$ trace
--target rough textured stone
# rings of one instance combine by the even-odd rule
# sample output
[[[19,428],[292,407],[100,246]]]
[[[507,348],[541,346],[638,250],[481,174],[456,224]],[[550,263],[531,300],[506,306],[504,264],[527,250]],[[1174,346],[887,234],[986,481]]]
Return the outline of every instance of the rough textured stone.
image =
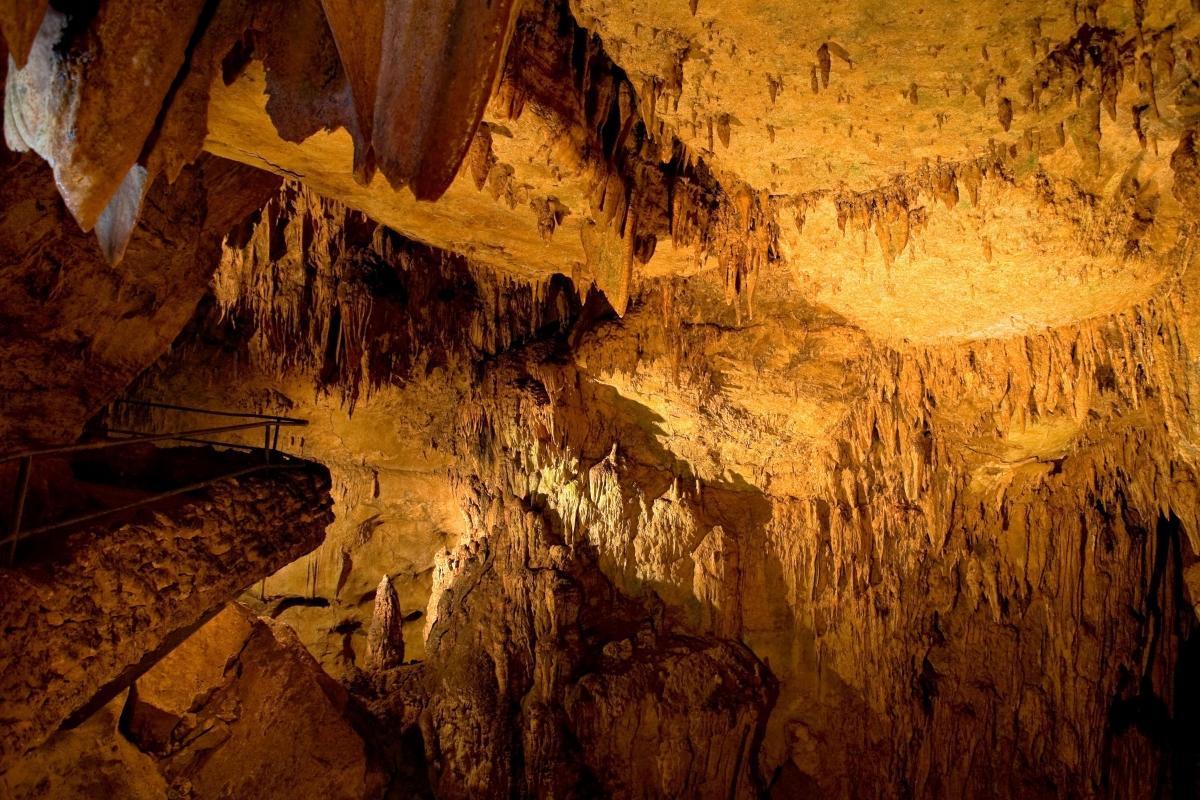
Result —
[[[745,647],[730,641],[680,635],[663,622],[654,603],[641,604],[618,595],[585,552],[557,542],[545,521],[516,502],[482,498],[474,510],[473,538],[438,562],[426,659],[420,672],[424,686],[414,685],[412,673],[376,676],[365,693],[376,716],[398,734],[418,718],[436,797],[680,797],[755,796],[763,786],[755,753],[776,688],[773,679]]]
[[[50,0],[5,0],[0,6],[0,35],[6,43],[17,67],[24,67]]]
[[[97,522],[72,533],[52,548],[52,556],[3,571],[0,605],[4,612],[4,634],[0,655],[4,726],[0,744],[0,766],[8,767],[25,752],[41,743],[65,720],[112,696],[243,588],[320,545],[330,519],[327,470],[314,464],[221,480],[193,494],[138,513],[131,521]]]
[[[24,756],[19,762],[0,776],[0,788],[6,797],[16,800],[75,800],[82,797],[118,797],[133,800],[161,800],[168,795],[168,785],[158,770],[152,757],[140,751],[119,733],[118,726],[126,698],[123,694],[106,705],[77,727],[57,732],[37,750]]]
[[[0,349],[7,367],[0,378],[0,448],[5,454],[31,446],[64,444],[76,439],[87,420],[166,350],[196,308],[219,261],[222,237],[276,190],[280,181],[271,175],[218,159],[206,158],[180,176],[173,186],[161,181],[147,196],[141,225],[135,232],[121,266],[108,265],[91,238],[81,233],[60,200],[50,171],[33,157],[0,152],[0,179],[6,187],[0,206]]]
[[[25,67],[9,71],[5,97],[5,137],[10,150],[33,150],[51,165],[63,201],[83,230],[91,231],[136,164],[158,120],[159,110],[186,59],[190,43],[204,4],[201,0],[192,0],[167,6],[127,0],[107,0],[91,9],[60,10],[49,7]],[[124,227],[130,230],[137,216],[135,211]],[[140,196],[132,205],[141,206]]]
[[[372,798],[382,796],[382,779],[352,721],[355,717],[345,690],[324,674],[288,627],[255,617],[239,604],[231,604],[189,636],[136,681],[136,685],[75,728],[59,732],[0,777],[6,797],[72,799],[81,797],[160,798],[169,797],[223,797]]]
[[[259,612],[292,626],[320,663],[351,686],[376,717],[369,734],[399,789],[420,796],[552,796],[1144,798],[1196,795],[1200,708],[1196,695],[1200,342],[1196,128],[1200,109],[1200,9],[1194,0],[946,3],[534,0],[521,4],[498,73],[487,51],[437,50],[453,29],[498,31],[509,3],[475,7],[420,46],[384,53],[389,17],[422,12],[420,3],[221,1],[195,36],[140,167],[169,176],[202,149],[294,180],[224,247],[211,294],[166,356],[129,388],[136,397],[296,414],[313,421],[281,446],[330,465],[339,516],[326,545],[242,595]],[[423,87],[466,87],[431,102],[405,103],[402,132],[450,131],[426,166],[450,185],[435,203],[387,181],[413,181],[412,163],[374,177],[381,75],[415,78],[385,88],[407,98]],[[381,669],[367,654],[397,622],[394,605],[411,610],[402,627],[407,664]],[[114,252],[140,184],[130,181],[100,238]],[[63,46],[99,35],[82,17]]]
[[[173,791],[198,797],[230,797],[371,798],[381,795],[382,778],[369,761],[364,743],[350,723],[346,690],[325,674],[287,626],[258,618],[237,603],[228,606],[139,678],[125,711],[127,734],[142,750],[153,754]]]
[[[1186,735],[1191,706],[1176,697],[1195,625],[1191,600],[1177,591],[1195,558],[1196,320],[1190,304],[1193,270],[1128,310],[1027,335],[961,342],[884,343],[817,308],[799,306],[783,274],[759,285],[754,319],[740,321],[711,273],[647,286],[622,319],[585,306],[506,349],[478,351],[432,326],[414,340],[415,363],[435,363],[427,372],[357,370],[403,348],[369,339],[345,349],[351,371],[318,359],[323,338],[272,320],[329,318],[304,298],[324,296],[371,326],[391,313],[381,295],[369,306],[347,289],[312,291],[277,270],[322,263],[320,244],[268,266],[248,253],[231,253],[222,302],[255,318],[236,381],[226,362],[180,348],[141,384],[157,398],[236,396],[267,409],[299,408],[316,422],[299,451],[344,463],[369,452],[366,473],[346,472],[345,506],[366,513],[340,532],[349,560],[332,551],[320,561],[327,607],[294,619],[317,652],[334,653],[364,636],[338,632],[346,613],[335,586],[372,587],[391,547],[403,547],[412,565],[392,580],[406,607],[427,606],[426,641],[415,646],[427,688],[380,692],[381,717],[414,730],[422,709],[445,726],[424,729],[436,765],[433,786],[453,795],[497,782],[533,794],[506,731],[529,735],[533,711],[504,723],[505,687],[527,685],[493,675],[489,627],[475,635],[443,623],[444,590],[461,579],[490,622],[559,596],[550,575],[580,576],[576,556],[587,551],[618,591],[632,598],[655,592],[674,631],[740,640],[769,667],[780,688],[758,754],[763,784],[781,798],[810,790],[840,796],[970,794],[987,785],[1000,796],[1154,796],[1135,776],[1192,752]],[[568,787],[649,746],[621,738],[648,701],[603,668],[589,679],[544,680],[549,730],[588,731],[600,744],[564,758],[551,737],[533,746]],[[532,561],[493,538],[519,522],[485,525],[467,501],[463,540],[490,539],[443,562],[415,549],[419,542],[446,542],[450,516],[478,487],[524,499],[549,520],[570,557],[561,565]],[[692,648],[674,656],[669,632],[644,655],[666,677],[710,661]],[[416,486],[450,506],[442,520],[402,500]],[[574,650],[555,637],[544,662],[575,676]],[[522,618],[502,625],[511,648],[536,653]],[[372,479],[401,464],[421,467],[422,483]],[[672,774],[702,781],[700,766],[664,754]],[[685,791],[668,779],[610,791]],[[310,593],[297,572],[268,580]],[[527,310],[488,304],[514,325]],[[443,679],[458,687],[456,705],[437,693]],[[478,584],[445,566],[464,558]],[[334,412],[325,398],[340,396],[357,404]],[[676,729],[664,722],[656,754]],[[536,569],[497,567],[511,557]],[[471,280],[486,287],[487,271],[476,267]],[[646,776],[660,768],[630,756]],[[373,603],[358,605],[363,631]],[[384,509],[386,523],[360,526]],[[411,263],[439,264],[431,252]],[[544,676],[524,665],[513,674]]]

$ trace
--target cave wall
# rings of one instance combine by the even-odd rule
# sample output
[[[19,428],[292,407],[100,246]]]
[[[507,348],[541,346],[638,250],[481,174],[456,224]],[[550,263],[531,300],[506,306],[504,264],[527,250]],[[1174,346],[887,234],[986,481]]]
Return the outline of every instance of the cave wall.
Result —
[[[424,663],[426,691],[421,728],[437,797],[591,797],[755,796],[763,790],[756,752],[777,686],[760,661],[740,642],[684,634],[665,621],[656,602],[639,603],[620,596],[597,568],[590,551],[563,544],[549,522],[520,499],[482,494],[469,501],[470,538],[438,561]]]
[[[0,770],[6,770],[65,723],[81,721],[115,695],[252,582],[285,566],[320,544],[330,519],[327,470],[317,464],[298,464],[288,469],[223,478],[187,496],[172,498],[129,516],[103,519],[38,536],[38,555],[1,569],[0,607],[4,609],[4,637],[0,644],[5,726],[0,742]]]
[[[389,54],[374,46],[427,24],[396,6],[365,23],[339,2],[194,4],[174,14],[110,0],[93,16],[54,4],[39,30],[9,8],[0,17],[16,58],[5,96],[7,142],[37,151],[51,166],[10,157],[13,180],[31,183],[10,215],[14,380],[45,391],[10,395],[13,442],[69,437],[176,336],[212,274],[211,290],[167,354],[129,388],[132,396],[303,415],[313,424],[282,445],[330,466],[338,515],[326,544],[243,595],[255,610],[290,624],[324,667],[349,683],[427,762],[407,769],[439,795],[612,796],[1149,797],[1195,794],[1195,704],[1186,679],[1194,665],[1197,526],[1196,110],[1200,15],[1192,2],[954,5],[826,4],[801,15],[774,3],[581,0],[471,6],[423,46]],[[272,182],[198,153],[203,149],[296,179],[221,244],[243,213],[201,214],[209,171],[251,188]],[[388,110],[429,91],[450,98],[400,120]],[[110,273],[73,224],[97,231],[101,252],[127,266]],[[112,77],[135,56],[145,98]],[[119,130],[98,97],[138,112]],[[83,299],[116,294],[93,316]],[[125,31],[163,28],[158,42]]]
[[[744,645],[779,692],[773,705],[747,697],[733,714],[766,719],[749,784],[783,797],[810,790],[841,796],[995,795],[1152,797],[1190,785],[1190,707],[1183,683],[1196,626],[1189,584],[1196,560],[1194,269],[1126,311],[1017,337],[935,344],[875,341],[834,315],[796,300],[787,274],[760,283],[752,320],[725,302],[722,281],[713,275],[648,283],[624,316],[563,284],[529,289],[569,310],[530,326],[527,307],[481,302],[495,279],[477,265],[455,279],[436,250],[405,251],[397,274],[434,282],[408,296],[471,297],[468,315],[414,317],[422,331],[401,347],[366,333],[393,312],[389,292],[358,294],[358,260],[325,262],[325,243],[355,229],[337,205],[289,192],[271,234],[284,244],[228,250],[214,287],[221,306],[244,322],[235,336],[210,310],[135,390],[148,396],[238,396],[267,410],[304,408],[320,421],[296,451],[323,458],[335,441],[372,441],[371,460],[420,449],[438,455],[420,490],[439,492],[455,531],[428,520],[375,526],[370,536],[383,550],[361,559],[360,502],[400,518],[416,484],[370,482],[370,492],[341,498],[340,545],[323,557],[343,584],[369,587],[353,613],[331,588],[305,590],[331,602],[323,623],[299,622],[303,638],[350,680],[361,674],[366,635],[380,572],[395,586],[405,615],[417,604],[427,618],[402,625],[406,649],[433,688],[394,687],[405,730],[421,730],[435,788],[455,797],[495,784],[531,796],[550,791],[520,769],[534,753],[569,786],[605,773],[600,760],[642,751],[565,747],[556,741],[610,741],[614,715],[644,715],[646,696],[615,679],[662,658],[668,666],[712,659],[688,648],[671,655],[675,636],[694,637],[723,653]],[[604,582],[605,614],[650,603],[660,618],[643,648],[589,645],[588,585]],[[447,544],[447,554],[426,551],[422,577],[388,572],[386,552],[421,539]],[[686,784],[639,782],[605,790],[668,797]],[[720,764],[728,729],[706,728],[699,747]],[[330,346],[328,319],[351,320],[352,339]],[[350,233],[377,254],[390,233]],[[669,758],[651,769],[690,775]],[[526,331],[508,338],[464,332],[506,330]],[[438,397],[436,414],[413,397]],[[338,287],[320,289],[326,269]],[[392,441],[378,439],[384,418]]]
[[[0,440],[6,453],[31,446],[64,444],[77,438],[87,420],[126,388],[133,378],[166,351],[202,299],[218,262],[223,237],[278,189],[279,179],[267,173],[209,156],[183,171],[173,185],[163,180],[149,189],[141,221],[133,231],[121,266],[111,267],[90,236],[83,233],[67,211],[49,168],[33,155],[19,155],[0,149],[0,178],[6,187],[0,205],[0,343],[7,368],[0,382]]]

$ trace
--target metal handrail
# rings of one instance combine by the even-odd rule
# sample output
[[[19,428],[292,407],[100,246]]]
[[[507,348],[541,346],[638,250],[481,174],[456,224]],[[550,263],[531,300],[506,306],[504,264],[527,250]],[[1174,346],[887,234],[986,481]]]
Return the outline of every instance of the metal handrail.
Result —
[[[0,463],[18,459],[114,448],[137,443],[173,440],[186,436],[214,435],[264,427],[269,429],[276,426],[307,425],[306,421],[282,421],[265,420],[257,422],[157,434],[141,434],[137,432],[119,431],[131,434],[129,438],[124,439],[104,440],[31,450],[0,457]]]
[[[235,412],[220,410],[204,409],[160,402],[132,399],[119,399],[113,402],[114,405],[128,405],[205,414],[215,416],[250,418],[269,420],[275,420],[300,425],[308,425],[307,420],[275,415],[271,415],[248,412]]]
[[[164,498],[181,494],[205,487],[219,481],[274,467],[295,466],[290,464],[272,463],[272,454],[277,450],[280,427],[307,426],[306,420],[287,417],[241,412],[222,411],[140,400],[118,400],[120,404],[141,406],[166,410],[256,420],[251,422],[163,433],[149,433],[124,429],[109,429],[105,433],[129,437],[120,439],[110,439],[24,451],[0,457],[0,464],[15,460],[19,461],[13,510],[10,518],[9,535],[0,545],[9,544],[9,563],[15,560],[17,545],[21,540],[37,534],[139,507]],[[218,476],[196,483],[148,496],[134,502],[22,531],[21,527],[33,461],[39,457],[98,450],[159,441],[181,441],[203,444],[215,444],[232,448],[253,450],[262,449],[266,463]],[[203,437],[261,428],[265,431],[262,448],[251,445],[213,441]]]

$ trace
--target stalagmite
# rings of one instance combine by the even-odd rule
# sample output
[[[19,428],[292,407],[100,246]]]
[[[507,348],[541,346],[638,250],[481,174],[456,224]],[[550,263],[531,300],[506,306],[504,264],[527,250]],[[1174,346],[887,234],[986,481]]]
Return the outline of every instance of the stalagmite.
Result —
[[[374,610],[368,635],[367,667],[371,669],[382,670],[401,665],[404,661],[403,619],[400,611],[398,598],[389,578],[386,574],[381,580],[377,590],[374,606]]]

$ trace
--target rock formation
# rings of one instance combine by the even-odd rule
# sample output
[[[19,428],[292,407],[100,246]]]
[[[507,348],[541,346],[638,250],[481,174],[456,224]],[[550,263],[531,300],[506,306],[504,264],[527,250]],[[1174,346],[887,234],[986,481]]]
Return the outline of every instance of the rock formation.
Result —
[[[2,696],[9,754],[46,744],[0,778],[14,794],[90,791],[63,773],[94,767],[112,792],[193,796],[329,796],[609,798],[1162,798],[1200,795],[1200,704],[1189,682],[1200,657],[1200,250],[1200,9],[1195,0],[927,3],[588,0],[207,2],[171,7],[102,0],[0,5],[0,29],[8,54],[5,107],[7,193],[0,200],[0,350],[10,367],[0,387],[0,453],[94,436],[100,419],[166,432],[191,417],[109,402],[119,398],[303,417],[278,448],[329,469],[333,517],[284,471],[187,510],[187,526],[221,534],[182,542],[170,515],[75,534],[71,552],[94,554],[67,570],[13,566],[4,647],[28,652]],[[141,603],[182,632],[235,597],[250,610],[224,611],[165,658],[141,616],[106,641],[105,666],[54,667],[77,642],[50,619],[103,604],[119,561],[162,573]],[[144,658],[161,659],[126,696],[70,730],[53,729],[117,673]],[[30,502],[37,513],[80,503],[42,488]],[[58,685],[89,688],[66,703]],[[260,430],[228,441],[260,445]]]
[[[231,603],[139,679],[133,687],[76,728],[62,731],[0,778],[0,785],[9,797],[70,799],[83,796],[140,797],[232,797],[365,798],[378,796],[382,779],[354,725],[346,691],[322,672],[288,627],[257,618],[243,607]]]
[[[470,509],[473,533],[468,542],[438,561],[424,668],[427,698],[421,724],[437,796],[602,796],[639,797],[754,795],[762,789],[755,753],[776,691],[773,679],[748,649],[734,642],[678,635],[662,618],[660,606],[629,601],[619,595],[582,550],[558,541],[543,519],[517,502],[482,497]]]
[[[373,615],[368,633],[368,646],[366,660],[367,668],[374,670],[388,669],[402,664],[404,659],[403,618],[400,611],[398,598],[389,578],[385,575],[381,580],[376,592]]]
[[[72,718],[77,722],[123,689],[163,653],[176,645],[225,604],[225,599],[318,546],[329,522],[327,471],[318,465],[225,479],[212,484],[192,496],[146,510],[129,522],[104,519],[72,531],[61,541],[38,542],[54,555],[29,565],[0,570],[3,577],[0,599],[5,633],[0,649],[5,725],[0,744],[0,768],[6,767]]]
[[[80,232],[60,198],[50,170],[33,156],[16,156],[0,148],[0,179],[7,190],[0,223],[0,269],[5,286],[0,296],[0,343],[7,368],[0,379],[0,435],[9,450],[27,446],[57,444],[76,436],[87,420],[118,395],[141,370],[165,352],[200,300],[219,261],[224,236],[279,189],[279,180],[265,173],[208,156],[181,173],[172,185],[163,180],[149,188],[139,225],[133,232],[120,267],[111,267],[89,237]]]

